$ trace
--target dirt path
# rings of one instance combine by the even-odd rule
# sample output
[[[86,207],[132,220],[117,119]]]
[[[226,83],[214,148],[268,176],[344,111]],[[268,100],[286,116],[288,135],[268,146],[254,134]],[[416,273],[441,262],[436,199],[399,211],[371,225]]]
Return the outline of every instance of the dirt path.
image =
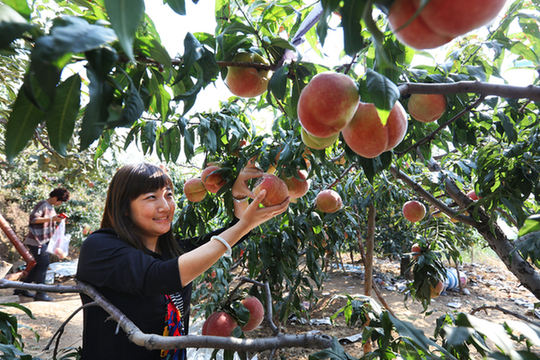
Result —
[[[471,295],[465,295],[450,291],[434,300],[428,310],[434,312],[429,316],[423,316],[421,304],[410,300],[404,303],[404,294],[397,291],[387,290],[400,284],[398,263],[376,259],[375,266],[375,277],[383,286],[382,294],[392,309],[401,320],[410,322],[425,332],[427,336],[432,336],[436,319],[444,313],[453,311],[466,312],[483,305],[497,305],[514,312],[527,316],[534,321],[540,321],[533,313],[527,310],[527,306],[531,306],[537,300],[515,281],[513,275],[497,263],[483,264],[474,266],[466,265],[463,269],[469,279],[467,287]],[[49,294],[56,300],[52,302],[35,302],[31,299],[22,297],[20,302],[31,310],[36,319],[32,320],[21,311],[13,308],[2,309],[17,315],[19,322],[23,327],[19,330],[23,336],[26,353],[46,359],[52,358],[52,350],[43,350],[59,327],[81,304],[78,294]],[[311,319],[322,319],[330,317],[345,304],[346,300],[334,296],[346,294],[352,295],[364,293],[363,280],[359,275],[336,270],[329,272],[329,277],[324,283],[324,290],[317,292],[321,300],[311,309]],[[284,331],[288,333],[301,333],[309,331],[318,331],[340,338],[357,334],[360,329],[347,327],[342,316],[337,318],[334,325],[303,325],[298,322],[287,323]],[[61,339],[60,348],[81,346],[82,326],[82,311],[71,319]],[[283,355],[290,359],[306,359],[314,350],[288,349],[283,351]],[[476,316],[498,323],[511,317],[495,310],[487,313],[481,312]],[[360,341],[344,346],[351,355],[359,357],[362,353]],[[3,302],[1,296],[12,296],[12,289],[0,290],[0,302]],[[255,337],[268,336],[265,328],[252,333]],[[31,328],[41,336],[38,342]],[[71,279],[61,285],[74,285]],[[457,310],[448,304],[461,304]]]

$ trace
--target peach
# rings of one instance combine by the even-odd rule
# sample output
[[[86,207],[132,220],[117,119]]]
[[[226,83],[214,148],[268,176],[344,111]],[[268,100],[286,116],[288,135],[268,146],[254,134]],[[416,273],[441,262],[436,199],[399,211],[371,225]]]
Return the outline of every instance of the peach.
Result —
[[[422,10],[419,15],[425,23],[437,33],[445,36],[456,37],[465,34],[490,22],[495,18],[505,5],[506,0],[431,0]],[[414,0],[415,5],[418,9],[421,0]]]
[[[412,222],[417,222],[423,219],[426,213],[426,209],[424,205],[420,202],[415,200],[411,201],[408,201],[404,204],[402,209],[403,215],[406,219]]]
[[[316,208],[321,211],[327,213],[333,213],[341,209],[342,205],[342,200],[339,194],[335,190],[327,189],[320,192],[319,193],[316,198]]]
[[[202,330],[202,335],[215,336],[221,336],[226,337],[231,336],[233,331],[238,325],[236,321],[233,316],[226,312],[220,311],[221,312],[212,313],[206,320],[203,325]]]
[[[412,94],[409,99],[408,106],[408,111],[413,118],[421,122],[427,123],[436,121],[443,115],[446,110],[447,101],[445,96],[440,94]]]
[[[439,281],[435,288],[433,288],[430,284],[430,296],[431,298],[435,298],[439,296],[443,290],[444,289],[444,285],[442,281]]]
[[[283,203],[289,195],[288,188],[285,182],[276,176],[272,174],[265,173],[257,182],[252,192],[257,196],[263,189],[267,192],[265,197],[262,201],[263,206],[271,206]]]
[[[205,198],[207,194],[207,190],[203,182],[200,178],[194,178],[187,180],[184,184],[183,190],[186,197],[189,201],[194,202],[200,202]]]
[[[229,67],[225,81],[230,90],[234,95],[242,97],[255,97],[264,93],[267,89],[269,78],[269,70],[259,69],[248,67],[233,67]],[[245,62],[258,63],[268,65],[268,63],[264,58],[257,54],[251,53],[237,53],[232,61],[237,62]]]
[[[255,297],[248,297],[242,300],[242,304],[249,310],[250,316],[247,324],[242,327],[243,332],[248,332],[253,330],[257,328],[262,322],[264,318],[265,311],[263,306],[259,299]]]
[[[412,245],[411,249],[411,253],[413,253],[412,257],[414,258],[412,259],[417,259],[422,252],[421,249],[420,245],[417,243],[416,243]]]
[[[356,112],[349,124],[342,130],[343,137],[348,146],[356,153],[361,156],[367,158],[375,158],[384,152],[392,149],[402,141],[406,133],[408,125],[406,112],[400,103],[396,102],[390,113],[386,124],[383,125],[376,108],[374,104],[360,102]]]
[[[475,191],[476,190],[472,190],[468,192],[467,195],[471,200],[476,201],[480,199],[480,197],[478,197]]]
[[[222,178],[221,174],[217,172],[213,173],[221,168],[216,165],[210,165],[203,170],[201,174],[201,179],[205,187],[209,192],[213,193],[217,193],[221,187],[225,185],[226,181]]]
[[[332,145],[336,142],[339,137],[339,131],[335,134],[328,137],[318,137],[310,134],[303,128],[301,128],[301,138],[304,144],[308,147],[313,149],[320,150],[324,149]]]
[[[298,100],[298,118],[303,128],[310,134],[317,137],[327,138],[338,133],[346,126],[353,116],[359,101],[359,93],[356,83],[349,76],[342,74],[328,71],[315,75],[303,89]]]
[[[310,180],[307,180],[308,173],[304,170],[300,170],[296,173],[298,173],[298,178],[295,177],[285,178],[283,180],[286,184],[288,189],[289,195],[291,199],[297,199],[305,195],[308,191],[310,187]]]
[[[400,42],[413,48],[418,49],[432,49],[443,45],[451,41],[453,37],[441,35],[433,31],[424,21],[420,16],[416,16],[413,20],[408,23],[415,15],[417,8],[415,4],[415,0],[396,0],[390,8],[388,16],[389,25],[391,29]]]
[[[390,27],[400,41],[409,46],[418,49],[432,49],[447,43],[457,36],[463,35],[492,21],[504,6],[506,0],[430,0],[417,16],[416,12],[421,4],[421,0],[396,0],[389,10],[388,19]]]

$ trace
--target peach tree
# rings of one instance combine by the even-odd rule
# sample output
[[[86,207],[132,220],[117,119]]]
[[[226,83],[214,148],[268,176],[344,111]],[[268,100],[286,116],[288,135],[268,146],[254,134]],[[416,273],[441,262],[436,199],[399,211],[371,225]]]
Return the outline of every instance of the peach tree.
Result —
[[[229,182],[219,191],[196,204],[179,197],[178,235],[196,235],[226,220],[232,201],[229,189],[238,171],[254,156],[264,172],[275,167],[277,176],[294,176],[299,169],[310,171],[311,190],[291,206],[287,214],[255,231],[243,254],[250,275],[275,284],[274,300],[282,320],[292,311],[301,311],[301,298],[313,297],[314,287],[322,285],[325,246],[337,250],[340,241],[353,248],[360,238],[368,240],[368,252],[372,252],[375,238],[397,224],[405,242],[412,241],[413,228],[396,218],[405,200],[415,198],[480,235],[528,290],[540,299],[540,276],[535,267],[539,262],[540,252],[536,246],[538,221],[532,215],[538,213],[539,177],[538,66],[540,6],[537,1],[497,1],[501,13],[480,17],[481,7],[493,9],[485,0],[470,1],[478,11],[455,10],[452,2],[441,0],[324,1],[314,4],[301,1],[215,1],[215,33],[188,33],[183,37],[184,53],[171,57],[142,1],[55,1],[54,12],[44,12],[48,5],[20,0],[4,0],[0,5],[0,45],[2,69],[15,70],[10,83],[1,85],[0,117],[3,165],[9,167],[35,139],[58,161],[72,159],[84,151],[91,151],[98,160],[108,149],[136,144],[145,155],[156,154],[161,161],[197,167],[197,171],[186,171],[186,180],[211,162],[220,164],[222,176]],[[371,156],[358,155],[359,143],[349,144],[341,133],[321,149],[308,148],[302,139],[299,105],[300,95],[314,77],[323,72],[343,73],[355,82],[361,102],[375,108],[371,123],[384,128],[394,107],[407,107],[411,94],[437,94],[446,96],[446,110],[438,120],[426,123],[408,117],[406,129],[399,142]],[[251,98],[231,96],[221,102],[218,111],[194,111],[208,87],[223,83],[232,67],[254,69],[269,76],[265,93]],[[334,214],[323,214],[313,209],[316,193],[329,187],[339,192],[345,206]],[[451,14],[438,22],[457,31],[443,33],[421,15],[437,6]],[[407,44],[406,33],[417,26],[415,34],[438,39],[436,51],[427,43]],[[179,19],[190,18],[184,0],[170,0],[166,2]],[[399,5],[413,10],[410,19],[399,26],[393,23]],[[440,245],[456,255],[451,224]],[[453,21],[466,13],[477,28],[463,29]],[[414,226],[428,238],[434,218],[430,217]],[[254,54],[265,61],[235,62],[237,53]],[[513,241],[500,225],[522,230],[520,240]],[[480,197],[476,202],[465,196],[473,188]],[[375,126],[362,128],[377,141]],[[267,131],[261,131],[261,118],[271,122]],[[297,271],[302,256],[306,259],[306,270]],[[326,48],[329,44],[340,44],[332,55]],[[13,66],[26,61],[28,67]]]

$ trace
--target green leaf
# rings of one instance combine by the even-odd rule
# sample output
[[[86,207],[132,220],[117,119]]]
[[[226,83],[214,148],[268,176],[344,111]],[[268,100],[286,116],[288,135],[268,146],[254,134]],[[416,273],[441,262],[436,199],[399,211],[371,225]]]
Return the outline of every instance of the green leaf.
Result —
[[[170,158],[173,163],[177,163],[176,162],[180,154],[181,148],[181,135],[179,130],[178,127],[172,127],[169,132],[168,136],[170,139],[171,146],[170,147]]]
[[[199,91],[200,91],[202,87],[204,82],[203,77],[203,71],[201,67],[196,63],[195,62],[194,66],[197,71],[197,82],[187,91],[183,93],[176,96],[173,100],[177,101],[180,100],[188,101],[194,99]],[[191,108],[185,108],[184,111],[184,115],[189,109]]]
[[[145,109],[143,101],[132,80],[129,76],[126,76],[130,83],[130,88],[127,94],[127,98],[125,99],[125,103],[120,116],[118,119],[104,123],[108,128],[121,127],[131,127],[140,117]]]
[[[139,37],[134,40],[134,48],[139,52],[147,56],[166,67],[171,67],[172,64],[170,56],[167,51],[157,39],[150,37]]]
[[[65,157],[67,146],[71,138],[80,107],[81,83],[81,79],[78,74],[74,74],[58,86],[56,93],[55,100],[47,114],[46,123],[50,142],[57,152]]]
[[[144,0],[103,0],[113,28],[117,35],[121,46],[128,57],[131,61],[135,62],[132,45],[139,25],[145,13],[145,7]]]
[[[25,91],[21,89],[13,106],[13,109],[8,121],[5,136],[5,154],[9,162],[12,162],[15,157],[25,148],[28,142],[34,134],[35,128],[45,119],[45,112],[40,109],[31,102],[26,95]]]
[[[389,114],[396,102],[400,97],[400,92],[396,84],[386,77],[370,69],[369,68],[365,75],[366,88],[370,94],[371,98],[377,109],[383,125],[386,124]]]
[[[540,217],[537,213],[536,215],[529,216],[525,221],[523,226],[520,229],[518,235],[520,237],[532,232],[540,231]]]
[[[183,0],[164,0],[164,3],[167,3],[171,9],[180,15],[186,15],[186,10],[185,1]]]
[[[272,76],[269,82],[269,90],[275,95],[277,99],[282,101],[285,99],[287,86],[288,82],[288,78],[287,77],[289,72],[288,70],[288,66],[283,66],[278,69]]]
[[[323,12],[317,24],[317,28],[316,28],[320,43],[323,47],[324,45],[329,26],[327,20],[332,14],[339,6],[340,0],[322,0],[321,3],[323,7]]]
[[[457,318],[456,324],[459,325],[464,324],[469,325],[473,328],[480,333],[484,335],[506,354],[510,354],[514,352],[514,347],[513,343],[506,332],[503,326],[486,320],[481,319],[471,315],[460,313]]]
[[[59,21],[55,21],[53,27],[49,36],[40,37],[39,40],[43,49],[36,47],[35,51],[38,51],[38,56],[43,57],[49,61],[53,62],[62,57],[63,55],[72,53],[77,54],[99,48],[102,45],[116,40],[116,36],[113,30],[99,25],[89,24],[86,20],[76,17],[66,17]]]
[[[448,351],[432,340],[425,336],[424,332],[414,327],[411,323],[399,320],[391,315],[390,314],[390,319],[396,328],[396,329],[400,335],[404,335],[410,338],[414,342],[416,346],[420,346],[423,351],[430,354],[429,347],[435,347],[444,354],[450,359],[456,359]]]
[[[104,125],[99,123],[104,119],[108,119],[109,115],[108,108],[113,99],[113,90],[106,80],[110,70],[118,58],[113,49],[106,48],[102,48],[85,53],[88,61],[87,70],[88,76],[90,81],[89,85],[89,92],[90,100],[85,110],[80,135],[80,146],[83,151],[97,139],[103,131]]]
[[[61,20],[55,21],[54,25],[49,36],[42,36],[36,40],[34,50],[31,55],[33,73],[39,84],[50,99],[53,99],[62,69],[70,60],[73,53],[83,53],[98,48],[105,43],[116,39],[114,32],[109,29],[96,25],[91,25],[83,19],[74,17],[66,17]]]
[[[184,45],[185,51],[183,59],[185,71],[186,75],[189,70],[195,63],[197,61],[202,57],[204,53],[202,44],[198,40],[194,35],[188,32],[184,40]]]
[[[32,11],[28,4],[27,0],[3,0],[2,2],[6,5],[10,7],[27,20],[30,20]]]
[[[344,50],[349,56],[353,56],[364,47],[362,33],[362,27],[361,22],[363,13],[367,2],[361,1],[346,1],[340,12],[342,16],[342,25],[344,33]]]
[[[7,5],[0,4],[0,49],[7,49],[14,40],[21,37],[25,31],[27,31],[32,28],[32,25],[27,22],[23,16],[11,7]],[[26,4],[26,1],[23,2]]]

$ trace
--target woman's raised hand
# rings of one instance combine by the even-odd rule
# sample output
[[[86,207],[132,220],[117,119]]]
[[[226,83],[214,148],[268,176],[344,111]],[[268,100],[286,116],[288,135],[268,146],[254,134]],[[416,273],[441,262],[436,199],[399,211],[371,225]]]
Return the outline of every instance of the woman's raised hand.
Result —
[[[288,197],[280,204],[271,206],[263,207],[259,206],[266,195],[266,190],[262,190],[254,199],[245,210],[242,217],[238,223],[246,227],[249,231],[263,223],[284,212],[288,207],[290,201],[290,197]]]
[[[232,187],[231,191],[234,198],[245,198],[243,197],[255,198],[254,194],[248,186],[247,182],[248,180],[261,177],[264,173],[256,165],[256,157],[254,157],[249,160],[247,164],[241,171]]]

